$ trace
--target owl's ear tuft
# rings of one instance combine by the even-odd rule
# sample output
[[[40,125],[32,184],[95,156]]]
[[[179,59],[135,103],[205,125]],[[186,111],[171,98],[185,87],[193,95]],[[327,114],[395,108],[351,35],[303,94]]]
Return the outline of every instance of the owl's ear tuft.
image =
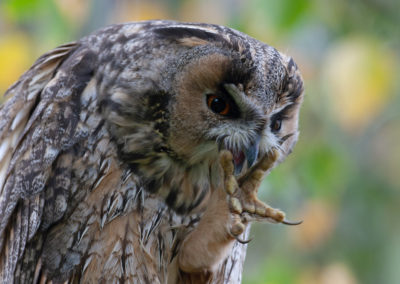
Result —
[[[164,27],[155,29],[153,32],[163,38],[174,41],[180,44],[193,47],[194,46],[209,44],[211,42],[217,42],[228,43],[221,35],[201,29],[197,28],[184,26],[185,27]]]
[[[278,100],[282,102],[299,103],[301,102],[303,96],[302,96],[304,89],[303,80],[296,64],[293,59],[289,57],[286,63],[286,75],[283,81],[281,88],[280,96],[278,96]]]

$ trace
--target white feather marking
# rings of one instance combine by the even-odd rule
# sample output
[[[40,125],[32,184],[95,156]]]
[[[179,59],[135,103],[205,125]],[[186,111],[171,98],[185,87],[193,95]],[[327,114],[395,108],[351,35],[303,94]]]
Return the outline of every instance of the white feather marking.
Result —
[[[120,104],[124,104],[128,101],[130,100],[129,95],[124,92],[120,90],[118,90],[112,94],[111,99],[115,102]]]
[[[140,25],[125,25],[121,28],[121,32],[127,37],[129,37],[133,35],[134,34],[138,33],[142,28],[142,26]]]
[[[83,91],[81,95],[81,102],[84,107],[88,107],[88,105],[96,100],[96,80],[94,77],[87,85]]]
[[[120,278],[123,274],[123,270],[122,263],[119,256],[121,252],[121,242],[117,241],[114,246],[112,252],[104,265],[104,269],[109,273],[111,273],[117,277],[118,278]]]
[[[273,149],[277,149],[280,152],[284,151],[283,150],[280,143],[280,138],[273,134],[269,129],[270,128],[266,128],[263,132],[259,147],[261,156],[269,152]]]
[[[7,152],[10,147],[11,141],[10,142],[10,137],[6,137],[3,141],[1,145],[0,146],[0,164],[3,164],[3,160],[6,155]]]
[[[52,103],[50,103],[45,109],[43,112],[43,114],[42,119],[46,119],[51,117],[54,113],[54,104]]]
[[[125,254],[128,255],[133,255],[134,253],[134,248],[132,244],[128,242],[126,245],[125,250]]]
[[[51,161],[55,160],[55,159],[59,152],[59,149],[50,146],[46,147],[46,148],[44,156],[44,159],[48,161]]]
[[[93,257],[91,254],[85,261],[82,271],[82,275],[83,274],[91,262],[93,258]]]
[[[169,28],[182,28],[196,30],[200,30],[211,33],[215,34],[220,35],[220,33],[212,28],[213,27],[205,27],[193,26],[181,24],[179,25],[170,25]]]
[[[77,244],[79,245],[81,241],[87,232],[88,232],[89,228],[90,227],[86,226],[83,232],[79,235],[78,236],[78,240]]]
[[[54,59],[58,59],[64,56],[70,52],[70,50],[68,50],[65,52],[57,53],[53,55],[47,57],[42,63],[43,64],[44,64]]]
[[[101,219],[100,226],[100,230],[102,230],[103,229],[107,219],[108,215],[106,214],[104,214]]]
[[[32,283],[39,283],[38,279],[42,268],[42,262],[41,258],[39,258],[35,268],[34,277]],[[41,283],[46,283],[46,276],[42,275],[41,280],[40,284]]]
[[[29,93],[27,97],[27,101],[31,101],[31,100],[35,99],[38,93],[38,91],[42,89],[42,86],[38,85],[35,85],[35,86],[31,88]]]
[[[7,170],[8,168],[9,160],[11,159],[11,155],[9,152],[6,158],[8,159],[7,163],[1,163],[0,168],[0,204],[4,196],[3,195],[3,187],[5,182]]]
[[[288,101],[289,102],[286,102],[273,110],[271,112],[270,116],[274,116],[273,115],[278,113],[288,106],[289,105],[293,104],[292,103]],[[283,96],[284,98],[284,95],[280,95]]]
[[[80,121],[85,121],[87,118],[88,112],[86,110],[82,110],[80,113]]]
[[[236,151],[240,151],[250,146],[251,141],[253,141],[257,136],[255,129],[257,125],[250,125],[246,126],[241,124],[223,124],[210,130],[207,135],[211,138],[217,137],[217,141],[223,141],[224,145],[231,150]]]
[[[0,147],[0,202],[2,201],[3,195],[3,187],[5,182],[6,176],[7,171],[8,169],[12,154],[12,151],[10,151],[12,148],[12,137],[8,137],[3,140],[3,141]]]
[[[40,222],[39,215],[37,211],[38,210],[32,210],[29,219],[29,233],[28,238],[31,239],[37,230],[39,226]]]
[[[87,223],[88,226],[93,224],[93,223],[97,221],[97,215],[95,214],[91,214],[91,215],[88,220]]]
[[[41,81],[44,82],[44,80],[43,79],[51,74],[54,70],[54,68],[50,68],[48,65],[47,68],[45,68],[33,76],[32,80],[30,81],[28,86],[33,88],[33,90],[36,90],[38,88],[42,89],[40,88],[44,87],[40,84],[36,84]],[[54,67],[56,66],[52,66],[50,67]],[[29,96],[28,99],[29,101]]]
[[[57,53],[60,52],[71,51],[71,47],[73,47],[77,44],[73,43],[72,43],[70,44],[63,45],[61,46],[56,48],[55,51],[57,51]]]
[[[119,193],[118,195],[113,201],[110,207],[107,212],[107,215],[108,217],[106,222],[109,223],[119,215],[117,213],[122,209],[123,203],[123,198]]]
[[[24,125],[25,124],[28,118],[28,115],[31,109],[31,105],[29,104],[22,109],[18,112],[13,121],[10,128],[10,131],[14,131],[20,123],[24,121]]]
[[[100,171],[103,173],[107,173],[109,171],[111,164],[111,160],[109,159],[106,159],[102,160],[102,161],[100,165]]]

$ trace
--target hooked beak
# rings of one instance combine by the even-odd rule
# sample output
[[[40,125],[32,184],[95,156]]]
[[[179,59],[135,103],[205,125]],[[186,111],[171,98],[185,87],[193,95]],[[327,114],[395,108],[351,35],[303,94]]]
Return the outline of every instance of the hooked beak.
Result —
[[[259,145],[261,138],[261,136],[257,136],[257,137],[247,148],[242,151],[236,152],[232,152],[233,155],[234,167],[235,168],[234,173],[235,175],[239,175],[241,172],[243,168],[245,160],[246,162],[247,160],[247,168],[249,168],[254,164],[257,159],[259,151]]]

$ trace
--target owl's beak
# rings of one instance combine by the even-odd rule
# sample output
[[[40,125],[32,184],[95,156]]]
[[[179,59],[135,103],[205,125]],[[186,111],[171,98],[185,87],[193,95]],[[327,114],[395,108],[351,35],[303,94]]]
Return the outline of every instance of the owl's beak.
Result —
[[[261,135],[254,140],[252,144],[243,151],[241,151],[238,153],[233,153],[233,157],[234,167],[235,168],[234,173],[235,175],[239,175],[242,171],[244,164],[245,161],[247,161],[247,167],[248,169],[254,164],[257,159],[259,151],[259,144],[261,139]]]
[[[257,137],[253,143],[246,149],[245,148],[245,152],[247,163],[247,167],[249,168],[254,164],[258,157],[260,140],[261,140],[261,136],[257,136]]]

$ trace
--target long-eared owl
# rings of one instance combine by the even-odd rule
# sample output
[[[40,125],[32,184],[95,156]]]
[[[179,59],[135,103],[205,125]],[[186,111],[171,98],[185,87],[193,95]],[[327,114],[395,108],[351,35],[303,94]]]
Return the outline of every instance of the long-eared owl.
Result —
[[[63,45],[42,56],[5,94],[5,101],[0,108],[0,283],[171,283],[184,282],[239,283],[244,255],[247,224],[255,219],[287,223],[283,213],[258,200],[256,194],[260,182],[267,172],[290,153],[298,137],[298,114],[303,95],[302,79],[294,61],[277,50],[242,33],[222,26],[168,21],[149,21],[109,26],[73,43]]]

